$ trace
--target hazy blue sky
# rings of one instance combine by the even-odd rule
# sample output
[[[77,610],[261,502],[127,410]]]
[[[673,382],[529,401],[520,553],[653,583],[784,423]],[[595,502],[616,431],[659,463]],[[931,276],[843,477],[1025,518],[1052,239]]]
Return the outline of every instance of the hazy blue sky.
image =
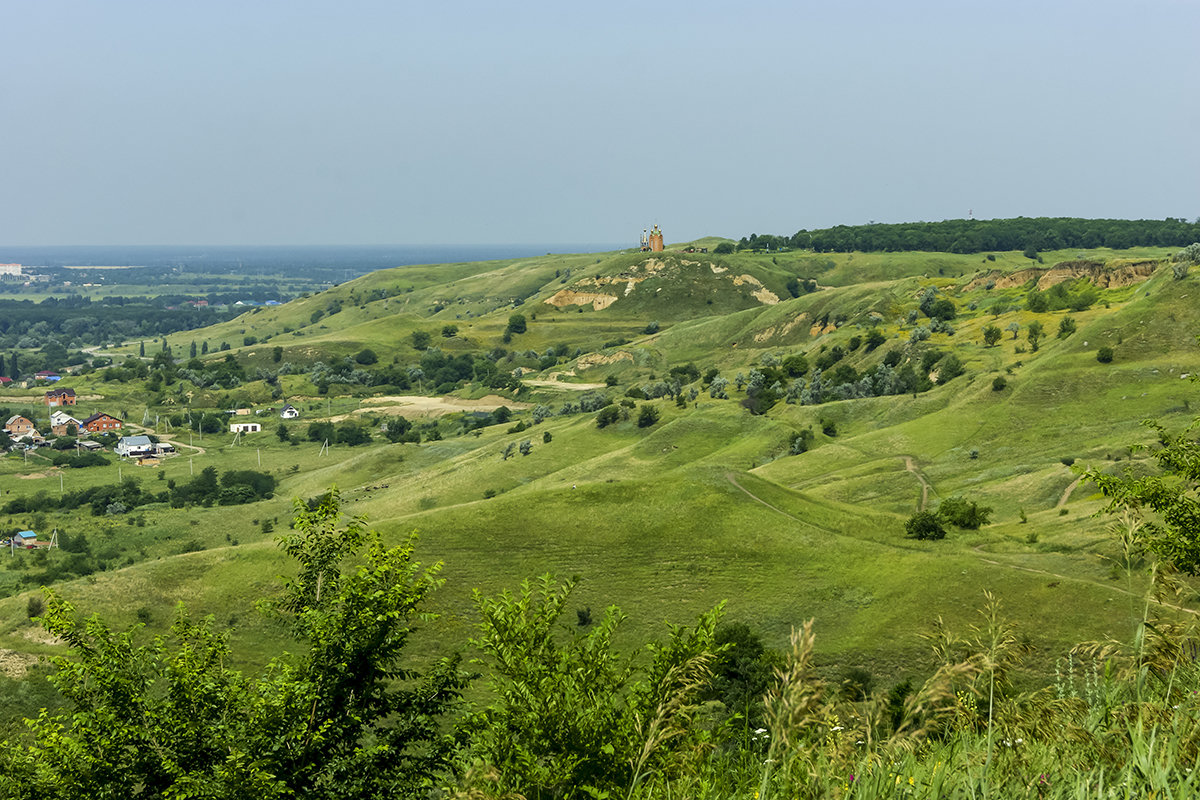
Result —
[[[0,2],[0,244],[198,244],[630,242],[657,220],[670,241],[880,221],[1049,215],[1159,218],[1200,216],[1200,0],[1058,0],[765,2],[320,2],[255,0],[232,2]]]

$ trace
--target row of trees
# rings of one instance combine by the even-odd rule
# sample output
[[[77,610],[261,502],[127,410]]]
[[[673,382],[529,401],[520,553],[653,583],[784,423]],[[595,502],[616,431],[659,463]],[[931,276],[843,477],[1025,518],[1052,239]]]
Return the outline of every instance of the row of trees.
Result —
[[[1103,247],[1122,249],[1138,246],[1184,246],[1200,240],[1200,219],[1190,223],[1183,219],[1135,220],[1065,218],[1021,218],[982,220],[965,219],[892,224],[844,225],[810,231],[803,229],[790,236],[752,234],[739,240],[738,249],[754,250],[809,249],[817,252],[928,251],[971,253],[994,251],[1036,251]]]

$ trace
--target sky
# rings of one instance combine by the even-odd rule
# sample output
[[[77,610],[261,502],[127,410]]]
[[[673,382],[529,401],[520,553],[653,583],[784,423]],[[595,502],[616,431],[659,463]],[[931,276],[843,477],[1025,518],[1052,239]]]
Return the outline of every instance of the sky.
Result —
[[[636,242],[643,229],[658,222],[669,242],[877,222],[1030,216],[1151,218],[1200,216],[1200,62],[1195,58],[1200,0],[957,0],[782,2],[549,2],[213,0],[197,3],[2,0],[0,9],[0,244],[431,244]]]

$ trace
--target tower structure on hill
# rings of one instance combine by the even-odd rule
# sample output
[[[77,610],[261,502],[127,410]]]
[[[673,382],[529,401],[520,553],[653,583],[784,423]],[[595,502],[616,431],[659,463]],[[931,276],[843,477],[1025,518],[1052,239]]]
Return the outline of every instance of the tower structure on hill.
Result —
[[[649,250],[653,252],[662,252],[664,249],[664,243],[662,231],[656,223],[649,234]]]

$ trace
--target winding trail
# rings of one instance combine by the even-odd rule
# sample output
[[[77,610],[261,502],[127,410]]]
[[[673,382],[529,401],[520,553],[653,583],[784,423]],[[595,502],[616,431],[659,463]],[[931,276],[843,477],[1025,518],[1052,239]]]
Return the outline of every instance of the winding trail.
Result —
[[[920,483],[922,488],[920,504],[917,510],[922,511],[926,510],[930,489],[930,485],[927,480],[916,465],[914,458],[908,455],[904,455],[905,469],[914,475]]]
[[[971,549],[981,563],[1024,572],[1045,575],[1059,580],[1090,585],[1100,589],[1139,599],[1146,599],[1145,594],[1132,591],[1100,581],[1057,573],[1042,569],[1007,563],[984,557],[981,544]],[[799,518],[779,508],[756,495],[737,481],[735,473],[727,472],[725,477],[733,486],[758,503],[794,521],[831,533],[837,532]],[[1152,599],[1153,604],[1200,617],[1200,611],[1170,603]],[[922,477],[922,486],[928,486]]]
[[[1079,485],[1084,480],[1083,476],[1080,476],[1068,486],[1066,488],[1062,494],[1055,507],[1056,508],[1061,508],[1065,506],[1070,496]]]

